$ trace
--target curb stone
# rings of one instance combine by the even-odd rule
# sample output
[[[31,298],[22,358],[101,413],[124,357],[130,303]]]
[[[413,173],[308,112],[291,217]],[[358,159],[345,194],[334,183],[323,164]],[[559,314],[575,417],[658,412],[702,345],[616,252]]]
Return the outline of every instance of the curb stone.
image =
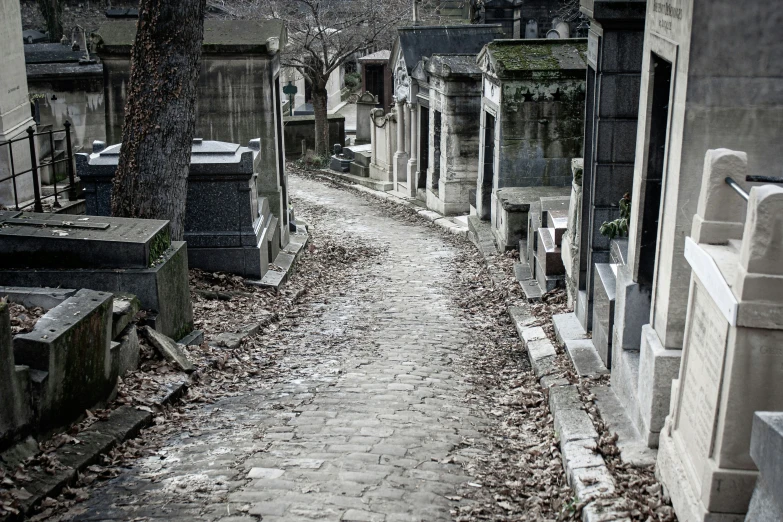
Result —
[[[631,522],[619,499],[607,498],[615,494],[616,483],[602,456],[598,451],[598,434],[583,405],[576,386],[569,383],[567,379],[555,376],[556,371],[555,360],[557,351],[541,327],[535,326],[536,320],[524,306],[509,306],[508,313],[526,349],[532,368],[542,387],[549,395],[549,407],[558,439],[567,481],[579,503],[586,503],[582,510],[582,522]],[[480,238],[472,238],[492,275],[492,268],[485,250],[479,247]]]
[[[77,434],[79,445],[66,444],[52,452],[59,462],[67,467],[49,475],[44,470],[28,472],[31,480],[24,488],[30,494],[29,498],[20,501],[20,514],[10,516],[4,520],[17,522],[23,520],[47,497],[56,497],[63,488],[76,481],[79,474],[116,446],[137,436],[142,429],[152,424],[154,413],[126,405],[113,410],[106,420],[96,422]],[[162,393],[153,401],[158,408],[170,403],[183,395],[186,391],[189,384],[189,378],[166,385]]]

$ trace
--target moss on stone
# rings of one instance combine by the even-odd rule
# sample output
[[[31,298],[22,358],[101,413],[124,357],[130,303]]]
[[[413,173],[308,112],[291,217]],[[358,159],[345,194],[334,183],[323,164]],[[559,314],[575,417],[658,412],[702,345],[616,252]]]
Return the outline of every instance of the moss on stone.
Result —
[[[551,45],[515,45],[517,46],[505,45],[499,46],[493,43],[489,45],[495,47],[492,51],[496,60],[502,63],[504,68],[511,70],[554,70],[559,68],[559,62],[553,54]]]
[[[150,247],[148,265],[150,267],[154,266],[155,262],[168,250],[171,245],[171,241],[168,227],[166,227],[158,232],[152,239],[150,243]]]

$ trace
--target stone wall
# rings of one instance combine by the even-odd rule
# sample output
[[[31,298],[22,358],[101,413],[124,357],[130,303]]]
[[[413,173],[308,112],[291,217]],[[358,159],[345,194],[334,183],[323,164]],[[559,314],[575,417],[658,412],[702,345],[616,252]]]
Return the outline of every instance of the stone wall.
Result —
[[[284,119],[284,132],[286,155],[287,160],[300,158],[302,154],[302,141],[305,141],[308,150],[315,150],[315,116],[286,116]],[[345,117],[338,115],[328,115],[329,131],[329,150],[335,144],[345,145]]]

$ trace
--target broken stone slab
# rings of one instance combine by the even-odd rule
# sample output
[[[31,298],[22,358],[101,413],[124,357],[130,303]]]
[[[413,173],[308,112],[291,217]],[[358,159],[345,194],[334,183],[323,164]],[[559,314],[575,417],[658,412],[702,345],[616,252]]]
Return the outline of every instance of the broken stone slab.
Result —
[[[154,330],[148,326],[144,326],[141,330],[145,336],[156,350],[167,360],[176,364],[185,372],[191,372],[195,370],[195,366],[187,357],[179,344],[170,338]]]
[[[212,343],[213,346],[218,347],[224,347],[230,349],[234,349],[238,348],[243,340],[248,337],[256,335],[259,331],[263,323],[257,323],[246,326],[238,331],[234,332],[224,332],[216,335]]]
[[[43,431],[67,425],[82,414],[84,410],[106,401],[113,392],[117,381],[117,371],[111,351],[111,314],[113,297],[111,293],[82,289],[40,318],[31,332],[15,335],[13,342],[14,360],[17,365],[30,366],[35,399],[36,421],[38,429]]]
[[[118,351],[119,363],[118,372],[121,377],[125,375],[128,371],[132,371],[138,368],[140,360],[140,345],[137,332],[135,325],[132,324],[127,326],[117,339],[119,346]]]
[[[204,334],[202,330],[194,330],[178,341],[178,343],[187,346],[197,346],[201,345],[204,341]]]
[[[116,339],[133,320],[140,309],[140,303],[136,296],[129,294],[115,294],[113,303],[112,334],[112,339]]]

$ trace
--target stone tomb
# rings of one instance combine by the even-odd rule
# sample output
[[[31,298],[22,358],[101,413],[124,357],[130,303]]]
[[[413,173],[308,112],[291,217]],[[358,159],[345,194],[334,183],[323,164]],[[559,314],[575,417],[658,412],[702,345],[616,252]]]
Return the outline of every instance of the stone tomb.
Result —
[[[543,186],[570,187],[572,180],[571,159],[582,156],[585,97],[586,41],[577,39],[561,40],[495,40],[484,47],[477,59],[483,73],[481,102],[479,154],[476,205],[478,216],[484,220],[492,220],[492,191],[507,187],[532,187]]]
[[[8,305],[0,302],[0,450],[31,434],[43,433],[66,426],[83,414],[84,410],[92,408],[108,400],[114,392],[119,372],[119,343],[112,343],[113,296],[109,293],[90,290],[52,290],[23,292],[19,289],[0,289],[0,294],[28,307],[41,306],[48,310],[37,322],[31,332],[11,336]]]
[[[170,242],[168,221],[130,219],[92,216],[73,217],[47,213],[0,212],[0,251],[5,252],[0,258],[0,286],[86,288],[107,292],[137,295],[143,309],[153,311],[147,318],[159,332],[178,340],[194,329],[188,281],[187,248],[185,242]]]
[[[225,271],[256,279],[261,279],[279,250],[280,236],[277,218],[271,214],[267,198],[258,196],[257,177],[253,164],[259,149],[259,140],[251,140],[248,147],[222,142],[194,139],[189,170],[185,225],[185,239],[188,244],[188,267],[212,271]],[[88,214],[107,216],[111,213],[110,202],[113,177],[119,160],[120,144],[104,148],[103,142],[95,142],[92,154],[77,154],[77,170],[84,186]]]
[[[429,109],[432,115],[428,136],[430,156],[428,163],[426,201],[427,208],[443,215],[453,215],[470,212],[469,191],[475,187],[478,169],[479,126],[481,102],[481,71],[475,62],[475,54],[433,54],[425,68],[429,78]],[[417,156],[417,140],[414,135],[411,144],[411,156]],[[435,153],[440,154],[440,158],[434,158]],[[415,112],[410,112],[415,120]],[[439,137],[440,143],[434,143]],[[440,129],[434,128],[439,123]]]
[[[683,522],[703,522],[715,520],[742,520],[749,504],[758,473],[750,452],[754,410],[783,410],[783,235],[783,188],[772,185],[751,188],[746,214],[741,199],[725,182],[726,168],[708,168],[715,163],[739,166],[737,174],[744,174],[745,154],[722,149],[708,152],[701,194],[691,236],[686,238],[685,256],[692,268],[680,377],[673,382],[671,408],[661,433],[656,472],[670,496],[679,519]]]
[[[780,1],[766,0],[742,4],[729,0],[673,0],[669,2],[647,2],[633,186],[630,217],[628,262],[618,268],[613,353],[622,357],[620,366],[613,361],[612,388],[650,446],[655,447],[669,404],[671,386],[666,382],[676,378],[684,343],[691,268],[684,255],[685,238],[692,228],[707,150],[722,147],[748,152],[748,168],[755,174],[780,173],[780,144],[783,139],[783,90],[777,88],[783,72],[783,39],[778,37]],[[759,52],[767,57],[759,67]],[[732,206],[741,207],[743,202],[733,201]]]

